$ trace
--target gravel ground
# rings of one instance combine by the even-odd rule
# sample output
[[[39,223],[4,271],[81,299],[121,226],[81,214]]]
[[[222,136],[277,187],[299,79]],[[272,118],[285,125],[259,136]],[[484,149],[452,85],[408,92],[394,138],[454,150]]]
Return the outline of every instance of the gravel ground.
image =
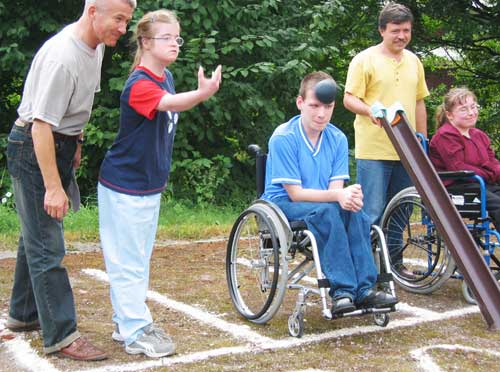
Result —
[[[204,242],[158,242],[152,259],[150,287],[152,293],[148,303],[156,323],[162,326],[173,338],[177,345],[177,354],[170,358],[159,360],[125,354],[121,344],[111,341],[112,324],[107,282],[98,279],[105,271],[98,245],[70,243],[64,263],[69,272],[75,296],[80,331],[111,355],[107,361],[90,363],[76,362],[42,354],[42,341],[38,331],[15,337],[16,347],[4,328],[16,256],[11,252],[0,252],[0,371],[43,371],[45,362],[55,371],[76,371],[80,370],[103,371],[145,370],[152,371],[335,371],[340,370],[363,371],[411,371],[424,370],[463,371],[497,371],[500,354],[500,331],[489,331],[476,307],[471,307],[462,299],[459,280],[449,280],[441,289],[430,295],[417,295],[398,290],[400,302],[399,311],[391,314],[391,321],[387,328],[375,327],[371,316],[342,319],[328,322],[321,318],[318,300],[311,295],[306,314],[306,328],[304,337],[300,339],[288,337],[287,320],[294,306],[297,292],[288,291],[279,313],[265,326],[254,325],[243,319],[234,311],[228,294],[225,276],[225,241],[216,240]],[[249,341],[248,334],[259,340]]]

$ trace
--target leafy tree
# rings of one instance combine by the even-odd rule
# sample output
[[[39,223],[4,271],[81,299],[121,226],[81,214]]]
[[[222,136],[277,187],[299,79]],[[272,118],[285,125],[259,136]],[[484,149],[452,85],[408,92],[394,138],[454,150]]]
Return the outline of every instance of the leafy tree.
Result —
[[[296,113],[295,100],[300,80],[305,74],[314,70],[328,71],[343,89],[349,62],[357,52],[380,41],[377,29],[377,18],[382,0],[349,1],[271,0],[256,1],[234,0],[173,0],[167,4],[157,0],[140,0],[131,27],[145,12],[167,6],[178,14],[186,44],[182,47],[180,57],[171,67],[179,92],[197,88],[197,66],[202,65],[209,74],[218,64],[223,64],[223,84],[216,96],[195,108],[181,114],[175,145],[171,177],[166,195],[178,198],[188,198],[196,202],[246,203],[254,196],[252,176],[253,161],[245,150],[251,142],[265,147],[269,136],[277,125]],[[410,47],[423,58],[427,73],[450,76],[454,84],[467,85],[477,93],[482,106],[481,125],[498,140],[498,109],[500,64],[498,34],[499,5],[495,2],[451,0],[445,3],[428,0],[401,1],[411,7],[416,17],[414,37]],[[10,186],[6,176],[4,152],[7,134],[16,116],[24,79],[34,54],[43,42],[63,26],[77,19],[83,7],[83,1],[67,0],[46,0],[42,7],[35,1],[12,2],[0,1],[0,133],[0,194],[4,194]],[[93,199],[100,164],[118,129],[120,92],[128,75],[134,50],[128,34],[113,48],[108,48],[103,65],[101,93],[97,95],[91,120],[87,126],[82,166],[79,171],[79,182],[84,195]],[[348,135],[351,147],[353,143],[352,115],[342,107],[342,90],[339,95],[333,121]],[[459,58],[438,58],[430,50],[443,46],[458,53]],[[442,87],[435,90],[428,102],[429,114],[446,88]]]
[[[500,97],[500,41],[500,5],[499,1],[479,0],[450,0],[445,2],[428,0],[401,1],[407,4],[414,12],[417,18],[415,36],[417,47],[426,58],[428,70],[433,70],[452,77],[454,86],[466,86],[475,92],[482,107],[478,126],[488,132],[496,149],[500,151],[500,129],[498,125],[500,117],[500,108],[498,104]],[[431,53],[437,49],[444,53],[444,57],[440,58]]]

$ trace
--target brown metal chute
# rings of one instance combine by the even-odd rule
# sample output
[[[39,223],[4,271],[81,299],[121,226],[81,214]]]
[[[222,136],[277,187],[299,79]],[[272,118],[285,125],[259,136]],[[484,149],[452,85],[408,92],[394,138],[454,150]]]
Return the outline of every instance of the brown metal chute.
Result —
[[[500,286],[485,261],[473,238],[464,223],[460,215],[456,209],[439,177],[409,124],[406,116],[403,111],[398,111],[390,124],[385,116],[380,121],[396,150],[403,164],[425,204],[438,230],[452,254],[460,271],[473,293],[476,299],[481,312],[490,330],[500,330]]]

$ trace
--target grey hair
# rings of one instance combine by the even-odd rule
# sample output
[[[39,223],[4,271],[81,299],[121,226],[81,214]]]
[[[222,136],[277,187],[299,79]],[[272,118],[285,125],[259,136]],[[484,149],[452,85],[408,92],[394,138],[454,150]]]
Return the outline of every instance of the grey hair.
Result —
[[[124,0],[122,1],[127,1],[130,6],[135,9],[137,6],[137,0]],[[86,7],[90,5],[95,4],[99,1],[102,1],[100,0],[85,0],[85,7]]]

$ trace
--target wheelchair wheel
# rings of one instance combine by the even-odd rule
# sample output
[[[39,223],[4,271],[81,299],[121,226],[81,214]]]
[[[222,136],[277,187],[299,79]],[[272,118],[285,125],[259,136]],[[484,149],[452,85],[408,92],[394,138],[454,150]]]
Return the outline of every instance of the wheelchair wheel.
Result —
[[[297,312],[299,313],[294,313],[288,317],[288,329],[290,336],[300,338],[303,336],[304,332],[304,313],[302,312]]]
[[[286,255],[280,251],[283,239],[280,235],[280,224],[270,207],[259,205],[253,205],[243,212],[238,218],[233,227],[227,247],[226,264],[227,281],[231,298],[236,310],[247,319],[255,323],[263,324],[273,317],[280,306],[286,289],[287,273],[287,266]]]
[[[477,300],[476,300],[474,295],[470,288],[467,284],[465,280],[463,280],[462,283],[462,293],[466,302],[473,305],[477,305]],[[500,283],[500,271],[497,271],[494,275],[497,281]]]
[[[377,313],[375,314],[374,315],[374,321],[376,325],[382,327],[386,327],[388,324],[390,320],[390,318],[389,314],[385,313]]]
[[[446,247],[433,222],[425,205],[414,187],[410,187],[400,192],[391,200],[384,213],[381,224],[386,236],[387,245],[389,250],[394,255],[391,259],[391,266],[394,276],[394,280],[404,289],[411,292],[424,294],[431,293],[439,288],[455,271],[456,266],[451,254]],[[399,256],[393,252],[400,252]]]

